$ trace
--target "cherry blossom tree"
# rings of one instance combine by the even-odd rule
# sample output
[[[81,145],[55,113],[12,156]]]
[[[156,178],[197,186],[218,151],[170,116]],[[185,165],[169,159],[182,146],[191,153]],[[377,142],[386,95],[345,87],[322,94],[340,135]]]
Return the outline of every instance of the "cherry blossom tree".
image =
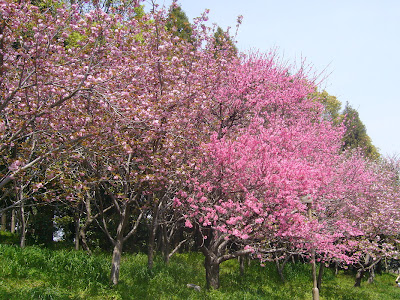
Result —
[[[201,48],[213,39],[208,29],[200,24],[203,17],[195,21],[193,32],[195,43],[183,40],[170,32],[165,25],[167,21],[166,11],[154,9],[152,13],[125,22],[120,18],[121,25],[111,30],[109,39],[118,44],[116,57],[103,69],[95,89],[90,92],[91,107],[87,107],[86,123],[82,124],[80,131],[86,135],[85,141],[75,147],[66,163],[65,170],[76,167],[76,174],[82,173],[81,178],[74,183],[76,190],[84,188],[91,189],[100,208],[101,226],[107,236],[114,246],[111,275],[111,282],[117,285],[123,244],[134,234],[140,221],[145,214],[154,220],[158,217],[155,209],[168,204],[170,186],[175,188],[188,166],[187,159],[191,154],[190,147],[198,142],[198,137],[194,136],[196,124],[192,121],[202,115],[200,109],[206,95],[211,93],[213,85],[207,74],[215,72],[215,50],[211,47]],[[93,11],[84,16],[92,21],[109,17],[100,11]],[[112,232],[111,220],[115,221],[115,233]],[[103,213],[103,209],[108,209],[107,213]]]
[[[309,236],[318,222],[307,221],[306,207],[301,201],[301,196],[320,194],[327,171],[322,168],[333,164],[331,162],[340,147],[340,141],[343,131],[341,127],[335,127],[321,117],[321,107],[308,96],[314,88],[301,72],[291,75],[267,56],[254,56],[231,63],[222,74],[223,80],[208,102],[207,113],[202,121],[208,124],[212,139],[203,144],[199,154],[201,158],[196,163],[196,171],[189,181],[188,190],[184,190],[175,200],[176,207],[182,207],[187,219],[186,223],[187,227],[196,226],[203,232],[205,241],[202,250],[206,258],[206,272],[208,286],[215,288],[219,287],[218,274],[219,264],[225,260],[261,249],[264,253],[276,250],[258,246],[266,241],[270,242],[282,237],[291,237],[298,240],[299,236]],[[248,246],[232,253],[226,254],[226,247],[233,242]]]
[[[399,233],[398,224],[400,210],[399,203],[398,167],[396,161],[385,159],[378,161],[369,161],[359,152],[355,151],[346,154],[337,166],[334,187],[337,198],[330,203],[329,213],[331,222],[336,222],[342,229],[346,228],[339,237],[340,244],[345,244],[347,253],[352,256],[350,261],[357,269],[356,281],[355,286],[359,286],[364,272],[369,271],[371,276],[369,281],[373,280],[375,266],[381,259],[398,256],[396,246]]]

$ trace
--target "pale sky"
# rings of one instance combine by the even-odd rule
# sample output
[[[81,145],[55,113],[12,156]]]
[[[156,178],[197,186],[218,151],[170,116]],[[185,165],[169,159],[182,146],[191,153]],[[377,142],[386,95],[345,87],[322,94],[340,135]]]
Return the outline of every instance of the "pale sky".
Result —
[[[189,18],[197,17],[206,9],[210,9],[209,17],[211,23],[216,23],[224,29],[229,26],[235,29],[237,17],[242,14],[243,20],[237,35],[237,47],[245,52],[251,49],[266,52],[276,48],[279,55],[286,61],[293,62],[305,57],[308,63],[312,64],[316,72],[324,72],[328,76],[321,85],[328,93],[337,97],[344,105],[348,101],[353,108],[357,109],[371,139],[383,155],[400,154],[400,95],[399,91],[400,83],[400,0],[283,0],[248,0],[179,0],[178,2]],[[157,0],[159,4],[170,5],[170,0]]]

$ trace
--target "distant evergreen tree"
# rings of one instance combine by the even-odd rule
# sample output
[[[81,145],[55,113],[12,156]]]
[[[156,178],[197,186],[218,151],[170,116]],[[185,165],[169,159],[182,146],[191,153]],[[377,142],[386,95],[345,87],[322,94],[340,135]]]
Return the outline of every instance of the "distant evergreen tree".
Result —
[[[344,142],[343,149],[348,149],[361,148],[364,152],[366,156],[372,159],[375,159],[379,157],[379,154],[377,149],[372,143],[371,139],[368,135],[365,126],[361,120],[358,111],[350,106],[348,102],[346,105],[342,113],[347,131],[344,137]]]
[[[373,145],[370,137],[368,136],[366,128],[360,118],[357,110],[353,108],[347,103],[342,112],[341,109],[342,103],[334,96],[330,95],[324,90],[321,92],[316,91],[312,96],[324,106],[324,115],[326,119],[331,121],[337,125],[343,122],[346,128],[346,133],[343,139],[343,150],[359,148],[363,150],[366,156],[371,159],[377,159],[380,155],[377,148]]]
[[[237,56],[238,50],[233,41],[231,36],[229,36],[229,33],[225,31],[219,26],[218,27],[215,33],[214,32],[215,43],[215,47],[217,51],[226,50],[231,50],[235,56],[236,54]],[[224,49],[221,47],[225,47],[226,48],[227,43],[225,42],[228,42],[228,44],[230,47],[230,49]]]
[[[175,5],[170,9],[169,13],[167,26],[168,30],[172,31],[175,35],[180,37],[181,38],[186,40],[192,42],[192,28],[187,16],[180,6],[176,5]]]

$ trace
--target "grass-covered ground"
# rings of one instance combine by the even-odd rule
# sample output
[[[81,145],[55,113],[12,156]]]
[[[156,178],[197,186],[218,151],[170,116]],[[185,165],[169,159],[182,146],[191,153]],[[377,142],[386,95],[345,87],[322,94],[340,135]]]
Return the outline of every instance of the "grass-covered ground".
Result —
[[[311,280],[309,264],[288,264],[285,269],[287,283],[281,283],[272,264],[262,268],[255,262],[247,269],[244,276],[240,276],[237,260],[225,262],[221,267],[221,288],[216,291],[204,291],[205,279],[202,254],[197,253],[176,254],[167,267],[162,261],[157,259],[153,271],[149,272],[146,267],[146,254],[125,254],[123,258],[120,282],[117,288],[111,288],[108,283],[110,260],[110,254],[99,253],[89,256],[84,252],[71,250],[54,250],[31,247],[23,249],[13,246],[0,244],[0,299],[160,299],[311,299]],[[322,299],[400,299],[400,289],[395,286],[395,275],[391,274],[378,275],[374,284],[363,282],[361,288],[353,288],[354,276],[341,273],[336,277],[330,270],[326,270],[320,295]],[[187,282],[202,286],[201,292],[186,288]]]

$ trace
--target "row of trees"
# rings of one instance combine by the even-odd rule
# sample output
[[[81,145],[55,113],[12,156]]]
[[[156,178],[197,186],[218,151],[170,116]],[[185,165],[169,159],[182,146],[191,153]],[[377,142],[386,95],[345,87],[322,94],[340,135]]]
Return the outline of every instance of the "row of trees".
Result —
[[[368,158],[366,147],[351,149],[345,143],[347,124],[330,114],[323,93],[315,93],[317,88],[305,69],[295,70],[283,67],[273,54],[239,54],[228,33],[205,26],[206,13],[188,25],[175,3],[167,12],[154,4],[149,14],[137,2],[108,2],[103,10],[99,2],[64,3],[53,1],[33,4],[29,1],[0,0],[0,87],[1,214],[18,209],[22,247],[24,243],[29,213],[43,211],[52,204],[57,204],[59,217],[67,216],[75,223],[75,243],[90,252],[92,228],[100,228],[113,248],[111,282],[117,285],[123,247],[131,237],[137,235],[142,224],[147,224],[148,267],[152,268],[154,252],[158,243],[166,261],[183,245],[192,241],[204,253],[207,285],[213,288],[219,288],[219,265],[228,259],[248,255],[261,260],[275,260],[280,271],[290,255],[304,256],[315,264],[316,258],[322,262],[356,266],[360,274],[374,266],[380,259],[397,255],[395,239],[398,235],[399,205],[399,166],[396,160]],[[46,214],[54,216],[54,209]]]

